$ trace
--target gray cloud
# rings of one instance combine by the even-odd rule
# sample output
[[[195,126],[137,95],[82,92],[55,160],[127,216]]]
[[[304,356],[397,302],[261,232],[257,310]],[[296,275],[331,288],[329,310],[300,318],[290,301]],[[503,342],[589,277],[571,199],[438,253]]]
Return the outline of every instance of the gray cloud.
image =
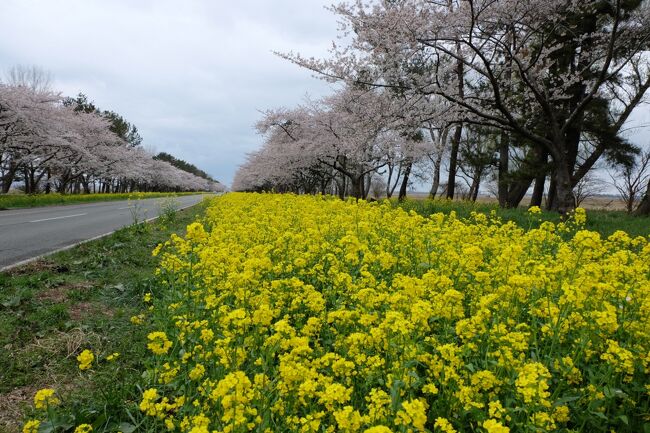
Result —
[[[258,147],[261,142],[252,127],[259,116],[258,110],[295,104],[308,92],[315,96],[328,92],[328,86],[307,72],[273,55],[272,50],[286,51],[295,50],[312,55],[323,56],[336,32],[336,19],[320,2],[291,0],[225,2],[221,1],[44,1],[3,1],[0,7],[0,69],[5,70],[16,64],[38,65],[53,72],[56,88],[70,96],[84,91],[99,107],[119,112],[140,129],[146,146],[171,153],[194,164],[229,184],[237,167],[243,160],[245,153]]]

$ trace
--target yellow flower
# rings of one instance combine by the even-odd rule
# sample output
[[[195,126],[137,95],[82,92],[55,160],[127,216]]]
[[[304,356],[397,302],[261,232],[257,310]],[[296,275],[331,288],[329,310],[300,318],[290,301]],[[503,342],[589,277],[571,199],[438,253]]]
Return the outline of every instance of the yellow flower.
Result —
[[[24,425],[22,431],[24,433],[37,433],[40,425],[40,421],[38,420],[28,420]]]
[[[382,425],[377,425],[379,426],[374,426],[367,429],[365,429],[363,433],[392,433],[391,429],[387,427]]]
[[[550,374],[547,369],[543,364],[536,362],[524,365],[521,369],[515,383],[518,391],[523,398],[525,403],[530,403],[536,400],[544,402],[545,399],[551,395],[548,391],[549,386],[546,380],[550,378]]]
[[[168,340],[168,339],[165,333],[160,331],[155,332],[148,333],[148,338],[149,342],[147,346],[154,354],[162,355],[167,353],[173,344]]]
[[[439,431],[443,433],[457,433],[457,432],[453,427],[450,422],[446,419],[441,417],[438,417],[434,423],[434,427]]]
[[[156,415],[157,411],[155,402],[158,400],[159,396],[156,388],[151,388],[144,391],[143,394],[142,400],[139,406],[140,410],[148,415],[152,416]]]
[[[34,404],[36,409],[43,409],[54,406],[59,405],[60,401],[55,395],[55,389],[45,388],[37,391],[34,397]]]
[[[532,206],[528,208],[528,213],[533,214],[541,214],[541,208],[538,206]]]
[[[197,364],[190,372],[188,377],[192,380],[197,380],[201,378],[205,373],[205,367],[201,364]]]
[[[94,355],[91,350],[85,349],[81,354],[77,356],[77,360],[79,363],[79,369],[81,370],[85,370],[90,369],[94,360]]]
[[[489,419],[489,420],[484,421],[482,425],[485,430],[489,433],[509,433],[510,429],[502,424],[498,421],[493,419]]]
[[[117,359],[120,355],[120,354],[121,353],[115,352],[110,355],[109,354],[106,358],[107,361],[113,361]]]
[[[411,425],[421,432],[425,431],[425,425],[427,418],[426,412],[428,408],[427,403],[423,399],[413,400],[402,402],[402,410],[397,411],[396,425]]]
[[[74,433],[91,433],[93,430],[91,425],[87,424],[81,424],[75,428]]]

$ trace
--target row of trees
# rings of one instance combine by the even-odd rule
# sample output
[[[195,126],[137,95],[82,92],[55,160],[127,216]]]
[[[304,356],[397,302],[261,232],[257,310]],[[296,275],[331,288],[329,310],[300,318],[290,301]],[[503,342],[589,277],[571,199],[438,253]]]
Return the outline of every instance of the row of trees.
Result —
[[[152,191],[213,190],[222,188],[220,184],[177,168],[164,160],[156,159],[141,146],[142,139],[136,128],[114,112],[100,110],[83,95],[73,98],[64,98],[60,93],[51,90],[49,76],[38,68],[18,68],[11,70],[5,83],[0,81],[0,193],[7,193],[14,182],[22,182],[26,193],[48,192],[71,193]]]
[[[314,59],[291,53],[282,56],[340,86],[332,96],[294,108],[268,111],[257,128],[265,137],[264,147],[251,155],[236,175],[235,189],[274,189],[313,192],[317,189],[363,197],[377,181],[384,187],[388,196],[399,185],[405,194],[407,184],[428,169],[432,196],[443,193],[450,199],[458,195],[457,187],[465,178],[468,198],[475,198],[483,182],[492,180],[500,205],[514,208],[532,191],[531,205],[543,205],[565,214],[576,206],[576,192],[597,167],[606,164],[623,173],[632,172],[641,160],[640,149],[624,137],[631,115],[642,104],[650,84],[650,2],[646,0],[389,0],[342,2],[331,10],[340,17],[343,44],[334,43],[329,59]],[[650,181],[637,211],[650,214]],[[439,178],[446,171],[446,183]]]
[[[165,161],[177,168],[189,173],[193,174],[198,177],[205,179],[212,182],[218,182],[204,171],[200,169],[194,165],[188,162],[181,159],[177,158],[172,155],[165,152],[161,152],[152,157],[157,160]]]

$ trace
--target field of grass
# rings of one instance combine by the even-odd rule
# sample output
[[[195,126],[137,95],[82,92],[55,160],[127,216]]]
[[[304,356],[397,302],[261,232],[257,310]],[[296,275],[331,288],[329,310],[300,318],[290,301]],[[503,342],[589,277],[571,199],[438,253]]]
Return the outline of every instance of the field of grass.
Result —
[[[68,414],[55,419],[61,430],[82,420],[91,419],[109,425],[117,418],[128,421],[132,418],[123,403],[138,397],[139,392],[135,385],[140,379],[147,327],[134,327],[129,318],[144,311],[143,295],[151,291],[155,285],[154,270],[158,261],[151,256],[151,249],[174,233],[183,233],[186,226],[203,212],[205,205],[201,204],[157,220],[150,224],[127,227],[107,237],[0,274],[0,432],[17,432],[25,417],[31,415],[34,393],[41,388],[57,388]],[[75,357],[84,349],[92,349],[103,364],[97,375],[80,374]],[[121,354],[115,361],[107,362],[104,357],[116,352]],[[127,432],[130,426],[122,425],[122,431]]]
[[[521,227],[526,228],[539,226],[540,221],[549,221],[555,223],[560,221],[559,213],[542,211],[540,220],[532,221],[526,208],[502,209],[495,203],[482,203],[466,201],[459,201],[418,199],[416,200],[407,200],[396,205],[406,210],[412,210],[424,216],[440,212],[447,213],[454,211],[461,218],[468,218],[473,211],[488,214],[493,212],[504,221],[512,221]],[[640,217],[630,215],[623,211],[595,210],[587,210],[588,218],[584,228],[600,233],[604,238],[619,230],[625,231],[631,236],[650,236],[650,216]]]
[[[615,212],[588,211],[586,224],[576,220],[560,224],[555,214],[530,215],[526,210],[501,210],[490,204],[415,200],[389,206],[339,201],[333,198],[229,194],[152,224],[131,227],[0,276],[0,433],[16,432],[27,419],[40,419],[40,433],[71,431],[86,423],[96,432],[164,431],[169,428],[182,432],[302,431],[307,432],[457,432],[649,431],[648,369],[650,365],[649,300],[650,221]],[[34,394],[41,388],[57,390],[51,408],[34,408]],[[646,240],[621,236],[605,242],[588,233],[575,235],[583,227],[607,236],[621,229]],[[93,352],[90,369],[80,371],[78,357],[85,349]],[[514,222],[524,230],[471,215],[474,211]]]
[[[99,194],[37,194],[33,195],[19,194],[0,194],[0,210],[18,208],[25,208],[43,206],[75,204],[94,202],[135,199],[142,199],[175,196],[192,195],[198,193],[194,192],[184,192],[182,193],[121,193]]]

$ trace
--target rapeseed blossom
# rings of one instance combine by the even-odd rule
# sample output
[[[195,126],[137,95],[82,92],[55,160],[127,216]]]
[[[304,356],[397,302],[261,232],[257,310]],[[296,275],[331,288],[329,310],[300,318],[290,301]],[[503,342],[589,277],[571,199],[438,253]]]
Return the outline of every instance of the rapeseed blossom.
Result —
[[[77,356],[77,360],[79,363],[79,369],[81,370],[85,370],[90,369],[95,358],[93,352],[87,349],[83,351]]]
[[[34,397],[34,405],[36,409],[44,409],[58,405],[60,401],[55,394],[55,390],[50,388],[45,388],[37,391]]]
[[[39,429],[40,425],[40,421],[38,420],[28,420],[24,425],[22,431],[22,433],[37,433]]]
[[[161,287],[150,298],[146,320],[155,328],[146,341],[151,353],[140,408],[155,430],[231,433],[261,431],[401,433],[474,431],[491,433],[561,431],[643,431],[650,409],[650,241],[618,232],[607,238],[583,229],[587,213],[577,209],[571,219],[527,229],[479,213],[461,221],[454,213],[426,217],[385,204],[347,201],[325,197],[261,194],[228,194],[214,200],[205,217],[190,224],[185,238],[175,235],[154,250],[161,263],[157,273]],[[541,211],[530,208],[531,219]],[[145,315],[132,322],[143,324]]]
[[[75,428],[74,433],[91,433],[93,430],[91,425],[87,424],[81,424]]]

